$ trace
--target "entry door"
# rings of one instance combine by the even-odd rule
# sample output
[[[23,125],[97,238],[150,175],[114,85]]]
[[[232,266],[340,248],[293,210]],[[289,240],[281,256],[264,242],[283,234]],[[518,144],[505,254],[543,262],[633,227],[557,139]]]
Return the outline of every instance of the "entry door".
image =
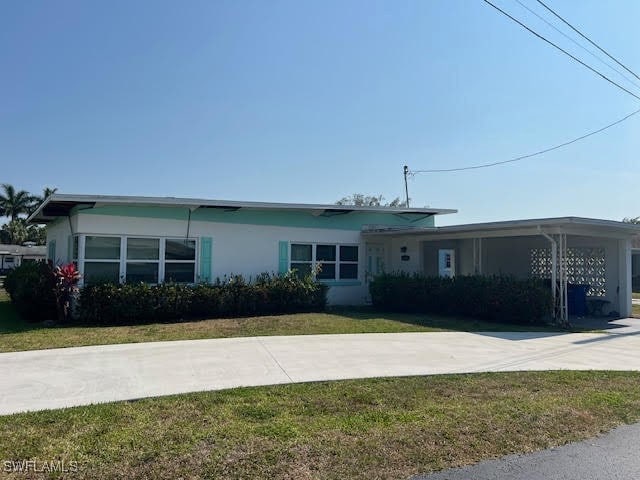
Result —
[[[382,274],[385,270],[385,249],[383,244],[367,244],[367,255],[366,278],[367,283],[376,276]]]
[[[455,251],[452,249],[440,249],[438,253],[438,269],[440,277],[453,277],[455,273]]]

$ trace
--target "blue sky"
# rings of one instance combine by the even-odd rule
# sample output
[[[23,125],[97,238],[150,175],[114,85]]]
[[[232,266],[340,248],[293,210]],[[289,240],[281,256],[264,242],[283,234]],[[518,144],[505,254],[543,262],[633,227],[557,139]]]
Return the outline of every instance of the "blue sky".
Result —
[[[244,200],[329,203],[354,192],[384,195],[388,200],[403,194],[402,165],[414,169],[444,168],[502,160],[553,145],[602,126],[640,107],[640,103],[568,59],[478,0],[300,1],[33,1],[25,0],[0,4],[0,180],[34,192],[53,185],[61,192],[195,197]],[[548,216],[575,215],[615,219],[640,215],[638,162],[640,114],[620,126],[568,148],[516,164],[462,173],[416,175],[409,183],[412,205],[460,209],[460,213],[440,218],[440,224]],[[548,0],[548,4],[635,70],[640,72],[640,1]],[[495,2],[599,68],[603,67],[527,12],[513,0]],[[535,0],[521,0],[541,12]],[[640,88],[624,83],[639,94]],[[618,82],[625,80],[608,71]]]

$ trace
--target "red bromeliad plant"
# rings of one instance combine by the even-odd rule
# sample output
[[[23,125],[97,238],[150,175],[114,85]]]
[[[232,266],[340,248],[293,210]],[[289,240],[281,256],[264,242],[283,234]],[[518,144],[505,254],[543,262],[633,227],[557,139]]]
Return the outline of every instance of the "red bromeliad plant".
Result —
[[[58,320],[62,322],[69,320],[71,313],[71,302],[74,294],[78,292],[78,283],[81,277],[74,263],[58,266],[54,269],[55,285],[55,292],[58,316]]]

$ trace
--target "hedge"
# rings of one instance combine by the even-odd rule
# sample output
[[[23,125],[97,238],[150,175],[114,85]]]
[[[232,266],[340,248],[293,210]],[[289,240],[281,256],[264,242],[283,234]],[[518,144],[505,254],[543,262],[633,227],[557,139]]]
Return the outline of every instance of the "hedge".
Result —
[[[51,264],[43,261],[36,262],[24,261],[21,265],[9,271],[4,281],[4,287],[21,318],[27,321],[34,322],[57,319],[56,300],[54,292],[55,280]]]
[[[152,285],[142,283],[116,284],[108,283],[89,285],[81,289],[76,312],[76,321],[91,324],[132,324],[175,321],[198,318],[214,318],[319,311],[325,308],[328,287],[310,278],[301,278],[290,272],[283,275],[260,274],[252,283],[241,276],[236,276],[211,284],[188,285],[171,283]]]
[[[481,276],[429,277],[417,274],[394,273],[380,275],[369,284],[373,304],[377,309],[389,311],[467,316],[479,319],[499,322],[527,324],[545,323],[551,313],[552,301],[550,290],[541,280],[533,279],[521,280],[506,276]]]

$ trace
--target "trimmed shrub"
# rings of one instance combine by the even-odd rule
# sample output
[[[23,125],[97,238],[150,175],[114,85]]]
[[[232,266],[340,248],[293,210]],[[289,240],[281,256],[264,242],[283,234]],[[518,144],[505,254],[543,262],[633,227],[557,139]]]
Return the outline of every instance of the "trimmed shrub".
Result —
[[[508,323],[531,324],[542,324],[551,312],[552,300],[550,291],[542,280],[533,279],[521,280],[506,276],[457,276],[452,278],[442,277],[427,277],[416,274],[397,273],[379,275],[370,284],[370,291],[373,303],[376,308],[390,311],[467,316],[484,320]]]
[[[19,266],[11,270],[7,275],[4,281],[4,287],[7,292],[19,315],[24,321],[35,322],[47,320],[53,320],[57,319],[56,300],[54,290],[56,283],[52,267],[48,262],[40,261],[38,262],[24,262]]]
[[[140,283],[119,284],[105,283],[89,285],[81,289],[77,311],[77,320],[82,323],[115,325],[178,321],[185,319],[230,317],[315,311],[322,311],[325,307],[328,287],[310,278],[299,278],[293,272],[282,275],[261,274],[253,282],[245,280],[243,276],[232,276],[211,284],[186,285],[169,283],[156,285]]]

